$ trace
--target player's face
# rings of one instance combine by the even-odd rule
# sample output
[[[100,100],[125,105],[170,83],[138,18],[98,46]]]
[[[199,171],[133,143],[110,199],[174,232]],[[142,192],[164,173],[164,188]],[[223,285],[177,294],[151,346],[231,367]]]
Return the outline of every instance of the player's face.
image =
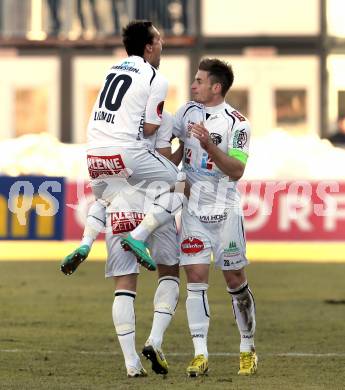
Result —
[[[213,89],[210,78],[208,76],[208,71],[199,70],[198,71],[195,76],[195,78],[191,86],[191,89],[193,100],[200,103],[205,104],[209,103],[213,101],[214,94]]]
[[[156,68],[158,68],[160,64],[160,60],[162,49],[163,40],[158,30],[153,26],[152,28],[154,37],[152,45],[150,45],[151,47],[150,60],[149,59],[150,64]]]

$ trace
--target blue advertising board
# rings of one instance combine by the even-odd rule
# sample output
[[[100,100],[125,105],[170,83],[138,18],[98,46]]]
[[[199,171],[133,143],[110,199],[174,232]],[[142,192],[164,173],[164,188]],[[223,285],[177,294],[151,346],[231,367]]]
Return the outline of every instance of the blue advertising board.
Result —
[[[65,190],[65,179],[60,177],[21,176],[17,177],[0,176],[0,240],[63,240],[63,226]]]

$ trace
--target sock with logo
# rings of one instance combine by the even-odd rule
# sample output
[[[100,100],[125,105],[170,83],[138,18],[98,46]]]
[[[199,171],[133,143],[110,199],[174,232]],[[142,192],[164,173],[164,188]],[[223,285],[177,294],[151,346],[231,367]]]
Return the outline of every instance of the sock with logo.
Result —
[[[194,346],[195,356],[202,354],[206,357],[208,357],[207,342],[207,338],[210,318],[210,314],[207,296],[208,283],[187,283],[187,293],[186,308],[189,327]]]
[[[230,294],[232,298],[233,311],[241,337],[240,350],[242,352],[249,352],[255,350],[254,340],[255,328],[256,324],[255,317],[255,304],[252,292],[249,288],[247,281],[235,289],[226,288]]]

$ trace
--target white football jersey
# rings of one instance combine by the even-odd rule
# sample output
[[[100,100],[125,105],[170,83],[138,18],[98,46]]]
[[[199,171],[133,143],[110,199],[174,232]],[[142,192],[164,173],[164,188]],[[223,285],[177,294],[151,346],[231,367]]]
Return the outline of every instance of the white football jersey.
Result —
[[[163,107],[167,92],[168,85],[167,81],[160,73],[141,57],[137,56],[131,56],[120,62],[114,65],[109,71],[94,105],[89,121],[87,129],[88,143],[89,148],[108,146],[119,146],[142,147],[146,141],[143,135],[143,126],[145,122],[152,124],[160,125],[162,118]]]
[[[205,107],[204,105],[191,101],[181,107],[175,115],[173,134],[184,142],[183,171],[187,174],[187,179],[191,186],[191,198],[198,202],[198,207],[203,207],[196,214],[207,214],[217,210],[214,214],[218,213],[235,201],[237,202],[239,198],[236,188],[236,183],[220,170],[208,155],[208,153],[201,147],[198,139],[191,135],[191,124],[202,122],[207,129],[214,143],[224,152],[231,155],[238,151],[243,155],[248,156],[250,133],[250,126],[248,120],[236,110],[225,102],[215,107]]]
[[[173,124],[173,118],[171,114],[166,111],[163,111],[161,124],[157,131],[151,136],[145,139],[147,144],[147,147],[152,150],[162,148],[170,147],[171,143]]]

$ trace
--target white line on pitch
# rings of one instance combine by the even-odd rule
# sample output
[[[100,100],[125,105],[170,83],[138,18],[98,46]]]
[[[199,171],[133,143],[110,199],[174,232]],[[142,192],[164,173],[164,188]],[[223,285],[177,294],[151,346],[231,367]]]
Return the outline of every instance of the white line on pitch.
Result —
[[[258,353],[262,357],[319,357],[323,358],[334,357],[345,357],[345,353],[315,353],[293,352],[288,353]],[[7,353],[34,353],[49,354],[66,353],[70,353],[70,351],[62,351],[40,350],[11,349],[0,349],[0,352]],[[97,351],[73,351],[73,353],[81,354],[86,355],[121,355],[121,352]],[[237,357],[239,353],[221,352],[209,353],[210,356],[229,357]],[[174,352],[176,353],[167,353],[166,356],[189,356],[193,353]]]

